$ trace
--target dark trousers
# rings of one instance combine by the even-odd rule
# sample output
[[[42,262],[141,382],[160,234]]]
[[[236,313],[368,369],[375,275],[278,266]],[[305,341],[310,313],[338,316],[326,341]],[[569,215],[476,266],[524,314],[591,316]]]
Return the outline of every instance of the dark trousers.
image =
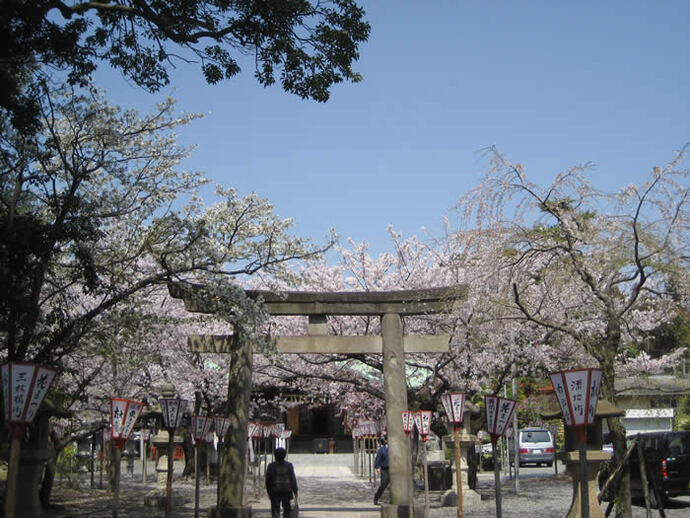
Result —
[[[389,469],[387,468],[383,469],[383,467],[380,472],[381,476],[380,485],[375,494],[374,498],[374,502],[377,503],[379,499],[389,484],[390,482],[390,478]]]
[[[288,518],[291,510],[291,493],[283,494],[285,493],[273,493],[269,495],[271,503],[271,518],[280,518],[280,509],[282,503],[283,513],[283,518]]]

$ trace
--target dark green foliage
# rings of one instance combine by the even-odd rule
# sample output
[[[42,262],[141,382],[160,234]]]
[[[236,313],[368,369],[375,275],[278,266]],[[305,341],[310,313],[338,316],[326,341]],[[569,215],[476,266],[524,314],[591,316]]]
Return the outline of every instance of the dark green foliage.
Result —
[[[26,84],[40,81],[38,72],[48,67],[66,70],[71,84],[85,86],[100,61],[106,61],[144,89],[155,92],[170,82],[169,69],[178,61],[192,61],[198,63],[206,80],[211,84],[234,76],[241,71],[236,55],[252,55],[255,65],[255,75],[260,84],[267,86],[279,80],[282,87],[290,93],[322,102],[328,100],[330,87],[345,80],[356,82],[362,77],[350,68],[359,57],[358,46],[368,39],[370,27],[364,20],[364,11],[352,0],[132,0],[89,2],[42,0],[6,0],[0,12],[0,107],[8,110],[16,127],[25,127],[35,122],[36,108]]]
[[[648,343],[650,354],[654,357],[669,353],[680,347],[690,348],[690,313],[680,308],[673,319],[658,326],[651,334],[651,338]]]

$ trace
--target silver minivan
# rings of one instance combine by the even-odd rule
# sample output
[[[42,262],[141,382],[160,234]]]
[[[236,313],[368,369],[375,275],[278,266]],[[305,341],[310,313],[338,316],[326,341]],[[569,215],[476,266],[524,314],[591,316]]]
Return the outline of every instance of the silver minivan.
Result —
[[[545,464],[549,467],[553,465],[555,455],[554,450],[553,436],[549,430],[544,428],[527,428],[519,430],[519,466],[531,463],[537,465]],[[514,450],[511,440],[510,445],[510,463],[514,464]]]

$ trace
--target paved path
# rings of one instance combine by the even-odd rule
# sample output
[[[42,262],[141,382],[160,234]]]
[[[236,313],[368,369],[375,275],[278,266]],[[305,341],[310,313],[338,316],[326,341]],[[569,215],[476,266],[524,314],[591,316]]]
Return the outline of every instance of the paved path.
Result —
[[[288,459],[295,465],[300,491],[300,516],[306,518],[377,518],[381,515],[378,506],[373,506],[373,496],[377,485],[357,477],[351,469],[353,454],[318,455],[310,454],[291,454]],[[511,480],[503,481],[503,517],[508,518],[555,518],[564,516],[569,507],[572,496],[572,482],[561,473],[557,478],[550,470],[534,468],[521,470],[519,495],[515,494]],[[104,518],[112,516],[111,497],[105,490],[87,488],[75,489],[57,487],[54,491],[55,509],[44,514],[44,518]],[[140,471],[136,478],[123,475],[119,518],[156,518],[164,516],[163,511],[143,506],[144,495],[155,487],[153,479],[146,485],[142,485]],[[484,498],[472,506],[465,506],[465,518],[487,518],[496,516],[492,473],[479,473],[478,489]],[[264,490],[263,479],[258,479],[256,486],[251,479],[248,484],[248,498],[255,518],[270,518],[270,504]],[[178,518],[190,518],[194,516],[194,480],[176,479],[173,486],[187,501],[175,510],[174,516]],[[456,507],[440,507],[441,491],[431,491],[431,518],[454,518],[458,515]],[[666,514],[668,518],[688,518],[690,514],[690,498],[676,500]],[[201,517],[206,516],[205,509],[215,504],[216,486],[201,484]],[[424,509],[424,492],[418,489],[415,495],[416,505]],[[646,514],[643,507],[635,506],[633,518],[643,518]],[[385,492],[381,502],[386,502],[390,495]],[[659,513],[653,512],[652,516],[656,518]]]

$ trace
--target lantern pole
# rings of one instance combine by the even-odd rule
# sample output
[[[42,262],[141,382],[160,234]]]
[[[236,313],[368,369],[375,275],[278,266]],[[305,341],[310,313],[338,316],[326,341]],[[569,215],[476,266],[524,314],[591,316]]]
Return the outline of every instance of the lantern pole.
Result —
[[[457,495],[457,518],[463,518],[463,503],[462,480],[461,458],[460,445],[459,424],[454,423],[454,447],[455,453],[456,473]]]
[[[195,453],[195,518],[199,518],[199,504],[200,482],[199,470],[200,468],[199,442],[195,441],[194,449]]]
[[[207,439],[212,423],[214,422],[212,417],[196,415],[192,417],[192,435],[194,439],[195,459],[195,518],[199,518],[199,504],[200,482],[200,456],[199,449]]]
[[[220,472],[222,464],[222,460],[224,445],[224,439],[230,424],[230,419],[227,417],[214,417],[214,423],[215,429],[218,436],[218,465],[217,488],[217,507],[219,507],[220,497]],[[248,441],[253,441],[253,429],[249,435]],[[249,462],[247,462],[247,469],[249,465]],[[249,448],[248,453],[249,455]]]
[[[148,477],[147,469],[148,470],[147,462],[148,452],[148,445],[150,441],[151,437],[151,433],[150,428],[142,432],[142,451],[143,455],[142,460],[142,482],[144,485],[147,481]]]
[[[502,503],[501,480],[500,471],[498,449],[497,451],[498,436],[492,434],[491,438],[492,450],[492,455],[494,471],[496,507],[496,518],[502,518]]]
[[[6,500],[4,510],[4,516],[10,518],[14,518],[16,507],[16,495],[17,479],[20,455],[21,444],[21,440],[24,430],[24,425],[17,423],[10,423],[9,427],[11,435],[11,444],[7,478]]]
[[[576,429],[579,441],[579,457],[581,481],[580,485],[581,507],[581,514],[582,518],[589,518],[590,514],[589,503],[588,473],[587,458],[586,430],[583,426]]]
[[[496,514],[497,518],[502,518],[502,502],[501,483],[498,447],[498,440],[506,431],[514,414],[517,404],[517,400],[502,398],[495,394],[485,396],[485,405],[486,411],[487,429],[491,437],[492,453],[494,472],[496,503]]]
[[[169,435],[168,438],[168,452],[167,467],[166,490],[166,507],[165,514],[166,518],[172,518],[172,495],[173,497],[172,489],[173,481],[174,459],[173,460],[174,452],[174,434],[175,428],[173,427],[167,429]]]
[[[589,518],[590,514],[589,503],[589,494],[587,454],[586,427],[594,422],[603,373],[602,369],[592,368],[586,368],[558,372],[549,374],[566,424],[574,429],[579,440],[580,494],[580,517]]]
[[[428,464],[426,446],[426,436],[424,436],[422,440],[423,440],[423,461],[424,473],[425,495],[425,515],[426,517],[430,516],[429,486],[428,479]]]
[[[104,468],[105,446],[106,441],[105,432],[105,428],[101,432],[100,458],[100,462],[99,463],[100,467],[99,474],[99,489],[103,489],[103,474]]]
[[[113,456],[112,460],[113,462],[113,473],[114,477],[113,492],[113,501],[112,518],[118,518],[119,497],[120,481],[121,459],[121,448],[123,445],[120,440],[114,441]]]
[[[113,486],[113,505],[112,514],[113,518],[118,518],[120,480],[121,458],[121,451],[126,443],[144,407],[144,403],[127,399],[117,398],[111,398],[110,403],[111,432],[114,445],[113,454],[113,469],[114,475]]]
[[[167,385],[163,387],[163,397],[159,398],[159,402],[161,406],[163,424],[168,433],[168,452],[167,467],[166,490],[166,497],[165,518],[172,518],[173,497],[172,486],[173,482],[174,460],[174,434],[175,430],[181,423],[185,408],[186,402],[178,397],[174,397],[175,392],[173,387]]]

